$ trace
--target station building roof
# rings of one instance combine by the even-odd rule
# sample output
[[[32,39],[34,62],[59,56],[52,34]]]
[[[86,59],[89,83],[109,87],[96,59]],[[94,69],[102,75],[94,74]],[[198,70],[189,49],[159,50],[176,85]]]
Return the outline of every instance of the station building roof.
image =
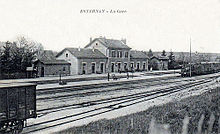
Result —
[[[82,58],[93,59],[107,59],[107,57],[98,50],[97,49],[83,48],[66,48],[64,49],[59,53],[55,56],[57,57],[60,56],[63,52],[67,50],[68,51],[74,56],[77,58],[82,59]]]

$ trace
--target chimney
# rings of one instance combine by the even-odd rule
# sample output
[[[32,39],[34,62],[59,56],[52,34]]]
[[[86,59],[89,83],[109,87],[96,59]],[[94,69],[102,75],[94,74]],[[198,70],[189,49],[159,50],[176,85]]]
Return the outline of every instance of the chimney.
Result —
[[[92,41],[92,37],[90,37],[90,44]]]
[[[79,45],[78,51],[82,50],[81,49]]]
[[[126,39],[121,39],[121,40],[125,45],[126,43]]]
[[[93,53],[95,50],[94,46],[92,49]]]

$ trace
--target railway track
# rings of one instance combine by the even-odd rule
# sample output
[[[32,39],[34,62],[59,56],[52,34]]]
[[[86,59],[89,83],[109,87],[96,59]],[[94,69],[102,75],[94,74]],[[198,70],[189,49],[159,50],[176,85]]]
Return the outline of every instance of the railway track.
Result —
[[[51,120],[32,125],[26,127],[26,129],[29,129],[29,132],[28,130],[25,132],[23,133],[27,133],[34,132],[58,126],[69,123],[75,121],[91,117],[119,109],[125,107],[126,107],[139,103],[146,101],[147,101],[160,97],[168,95],[190,88],[204,84],[212,81],[214,77],[211,77],[204,79],[196,81],[197,82],[190,82],[186,84],[179,85],[167,88],[154,91],[131,95],[127,97],[125,97],[119,100],[117,99],[110,101],[106,101],[104,106],[101,106],[97,108],[79,113],[70,115],[63,117],[58,118]],[[104,102],[101,102],[101,104],[104,104]]]
[[[180,78],[182,79],[176,79],[171,81],[165,81],[168,79],[164,79],[161,81],[154,81],[154,83],[150,82],[146,82],[145,84],[141,85],[133,85],[131,84],[127,85],[127,84],[122,87],[116,87],[116,89],[99,91],[98,92],[94,91],[88,92],[81,93],[83,94],[77,93],[71,94],[58,96],[43,98],[42,99],[42,100],[51,99],[51,101],[56,100],[56,101],[58,100],[65,101],[66,98],[68,101],[72,101],[69,99],[73,99],[73,97],[80,97],[92,95],[104,92],[107,92],[121,90],[119,91],[126,90],[130,90],[128,91],[144,88],[149,88],[150,86],[154,86],[158,84],[159,82],[160,86],[174,83],[186,81],[196,81],[193,79],[184,79]],[[148,93],[149,91],[145,92],[141,92],[133,94],[127,94],[120,96],[101,99],[99,99],[91,101],[84,101],[80,103],[76,103],[66,104],[58,106],[54,106],[49,108],[44,108],[40,109],[39,108],[37,112],[39,116],[42,116],[48,113],[55,112],[67,109],[77,108],[81,108],[83,107],[97,105],[103,103],[107,103],[116,100],[121,100],[130,96],[138,95],[139,94]],[[138,84],[140,84],[139,82]]]
[[[59,88],[51,88],[49,89],[37,90],[37,95],[48,94],[54,93],[55,92],[57,93],[77,91],[84,91],[95,88],[101,88],[110,87],[118,85],[118,86],[128,84],[133,84],[143,82],[153,82],[157,80],[161,80],[174,79],[178,78],[178,76],[174,76],[172,77],[164,77],[158,78],[146,79],[138,80],[126,81],[120,82],[120,81],[112,83],[105,83],[105,85],[97,84],[78,86],[71,87]],[[131,77],[130,79],[132,79]]]
[[[136,88],[146,86],[153,86],[159,83],[162,84],[164,83],[162,82],[168,83],[167,80],[172,80],[176,78],[177,77],[174,77],[170,78],[156,79],[160,81],[151,81],[153,80],[148,81],[146,80],[142,81],[142,80],[138,82],[139,81],[126,83],[121,83],[109,86],[107,85],[98,85],[96,86],[92,85],[89,89],[92,89],[88,91],[85,91],[85,89],[82,89],[84,87],[78,88],[80,89],[75,89],[75,87],[65,89],[61,89],[63,90],[59,92],[56,91],[53,91],[53,93],[56,92],[56,94],[54,94],[48,97],[43,97],[39,96],[37,97],[37,101],[53,99],[60,99],[68,97],[72,97],[83,96],[91,94],[96,94],[106,92],[121,90],[128,89]],[[172,81],[169,81],[169,83],[179,82],[178,81],[176,80]],[[64,93],[68,95],[64,95],[62,94],[60,95],[55,95],[57,94],[62,93],[66,92]],[[146,83],[143,86],[139,86],[140,83]],[[106,90],[101,90],[104,88],[110,88]],[[110,87],[115,87],[117,88],[113,88],[113,89]],[[180,83],[181,80],[179,80]],[[75,92],[77,93],[72,93]],[[116,86],[119,86],[117,87]],[[130,86],[132,87],[129,87]]]
[[[134,94],[128,94],[116,97],[115,97],[100,99],[92,101],[87,101],[80,103],[75,104],[77,103],[70,104],[59,106],[48,108],[40,109],[36,112],[38,112],[38,115],[42,116],[48,113],[55,112],[71,108],[80,108],[93,105],[97,105],[103,103],[107,103],[116,100],[121,100],[128,97],[132,96],[149,92],[149,91],[146,92],[142,92]],[[102,92],[107,92],[121,90],[119,91],[126,90],[130,90],[130,91],[135,89],[135,90],[143,88],[146,88],[147,85],[148,87],[156,85],[160,83],[160,86],[174,83],[178,81],[169,82],[164,82],[164,83],[160,81],[161,82],[150,83],[152,84],[146,84],[139,86],[138,85],[129,87],[130,86],[124,85],[127,87],[117,87],[116,89],[112,90],[106,90]],[[64,99],[70,99],[66,97],[73,97],[80,96],[85,94],[85,95],[89,96],[90,93],[101,93],[99,92],[85,92],[87,93],[79,94],[75,94],[64,96],[63,95],[60,99],[58,96],[54,97],[54,99],[59,99],[57,100],[63,99],[62,97],[66,98]],[[182,82],[182,80],[179,80],[178,82]],[[51,97],[50,99],[52,99]]]

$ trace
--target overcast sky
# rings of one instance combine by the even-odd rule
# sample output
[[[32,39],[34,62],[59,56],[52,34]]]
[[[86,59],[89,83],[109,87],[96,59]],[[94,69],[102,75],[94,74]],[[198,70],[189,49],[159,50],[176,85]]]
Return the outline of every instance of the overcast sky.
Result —
[[[101,36],[117,39],[126,38],[128,46],[134,49],[141,50],[149,50],[150,48],[154,51],[161,51],[164,49],[167,51],[189,51],[189,38],[192,37],[192,51],[205,52],[220,52],[220,0],[114,0],[32,0],[0,0],[0,15],[1,19],[0,24],[0,41],[15,40],[17,36],[22,35],[26,36],[38,42],[41,42],[45,48],[57,51],[59,51],[66,47],[83,47],[89,43],[89,37],[93,38]],[[80,13],[80,10],[85,10],[88,9],[105,9],[106,11],[113,10],[126,10],[126,13]]]

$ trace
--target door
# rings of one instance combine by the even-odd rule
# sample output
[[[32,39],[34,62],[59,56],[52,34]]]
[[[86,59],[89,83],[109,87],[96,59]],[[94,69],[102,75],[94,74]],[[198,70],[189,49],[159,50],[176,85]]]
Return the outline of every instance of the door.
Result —
[[[128,71],[127,64],[128,63],[124,63],[124,71]]]
[[[146,68],[146,64],[144,63],[143,63],[143,68],[144,72]]]
[[[118,63],[118,72],[122,71],[121,70],[121,63]]]
[[[101,70],[100,70],[102,74],[104,71],[104,63],[101,63],[101,67],[100,65]]]
[[[134,63],[132,63],[130,65],[132,73],[134,70]]]
[[[5,89],[0,89],[0,121],[7,120],[7,90]]]
[[[44,67],[41,67],[41,77],[44,77]]]
[[[18,93],[17,91],[18,95],[18,119],[25,119],[26,115],[25,116],[26,110],[26,88],[24,87],[20,88],[18,88]]]
[[[82,72],[82,74],[86,74],[86,63],[83,63]]]
[[[140,63],[137,63],[137,71],[139,71],[140,67]]]
[[[111,72],[114,72],[114,63],[112,63],[111,68]]]
[[[92,73],[95,73],[95,63],[92,63]]]
[[[16,87],[14,88],[9,88],[8,91],[8,118],[11,119],[17,118],[17,112],[18,108],[17,110],[18,102],[18,96],[17,89]]]

